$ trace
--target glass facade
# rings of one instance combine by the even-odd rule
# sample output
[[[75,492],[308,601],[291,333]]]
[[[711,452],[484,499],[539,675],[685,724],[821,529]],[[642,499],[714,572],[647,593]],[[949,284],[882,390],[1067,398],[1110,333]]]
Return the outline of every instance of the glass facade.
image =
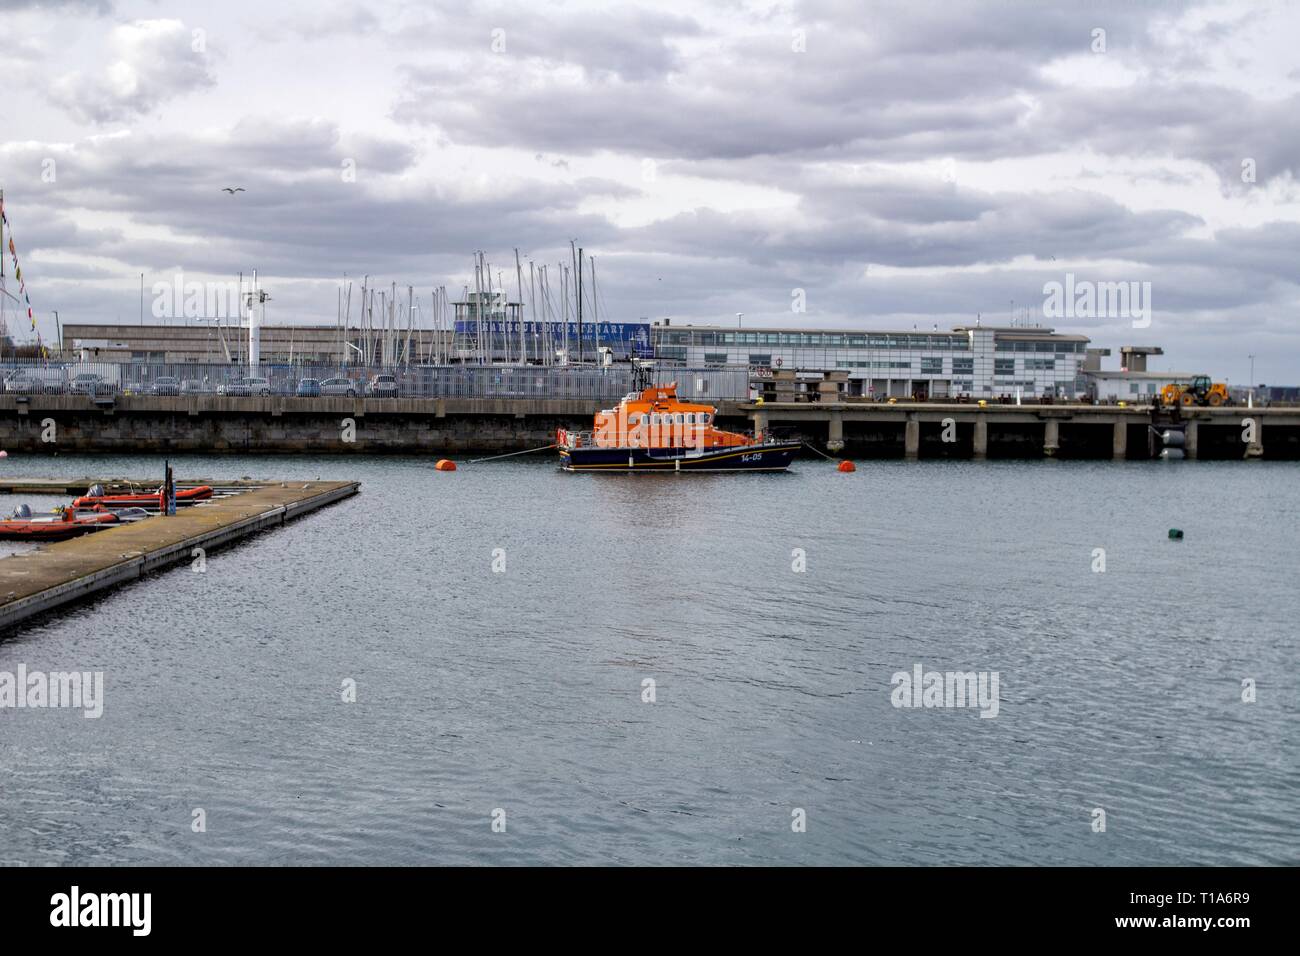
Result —
[[[709,365],[747,366],[760,370],[775,369],[813,371],[843,370],[849,372],[849,395],[913,394],[921,391],[936,397],[947,395],[997,395],[1021,390],[1030,395],[1077,396],[1088,340],[1085,336],[1056,334],[1051,328],[959,327],[947,332],[772,329],[728,329],[715,327],[654,325],[651,333],[657,361],[694,367]]]

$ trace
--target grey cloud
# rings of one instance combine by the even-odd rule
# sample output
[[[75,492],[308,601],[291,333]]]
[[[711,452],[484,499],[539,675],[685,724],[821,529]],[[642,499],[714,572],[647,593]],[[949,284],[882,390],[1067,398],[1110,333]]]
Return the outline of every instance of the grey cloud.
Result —
[[[212,85],[216,82],[209,69],[209,54],[192,50],[192,33],[179,20],[145,20],[116,26],[108,37],[109,63],[100,70],[89,72],[76,71],[58,78],[49,89],[50,99],[79,120],[100,124],[129,119],[151,111],[168,99]]]

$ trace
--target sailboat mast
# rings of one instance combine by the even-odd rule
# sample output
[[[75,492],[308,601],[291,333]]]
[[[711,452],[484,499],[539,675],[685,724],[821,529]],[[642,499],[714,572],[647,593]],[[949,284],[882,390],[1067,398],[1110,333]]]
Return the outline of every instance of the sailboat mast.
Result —
[[[589,258],[591,273],[591,301],[594,331],[597,354],[597,360],[599,363],[600,335],[599,316],[597,300],[597,291],[595,267],[595,256]]]
[[[583,249],[578,247],[577,254],[577,305],[576,303],[579,359],[579,364],[582,364],[584,357],[583,316]]]
[[[519,325],[519,343],[520,365],[527,365],[526,343],[523,316],[522,275],[519,252],[516,246],[515,251],[516,262],[518,307],[517,318]]]

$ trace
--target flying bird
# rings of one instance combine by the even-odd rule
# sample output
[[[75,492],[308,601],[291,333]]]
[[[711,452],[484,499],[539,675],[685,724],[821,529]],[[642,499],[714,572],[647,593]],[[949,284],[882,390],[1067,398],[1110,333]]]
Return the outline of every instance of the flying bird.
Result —
[[[229,193],[233,196],[236,192],[241,192],[246,190],[242,187],[223,187],[222,191]]]

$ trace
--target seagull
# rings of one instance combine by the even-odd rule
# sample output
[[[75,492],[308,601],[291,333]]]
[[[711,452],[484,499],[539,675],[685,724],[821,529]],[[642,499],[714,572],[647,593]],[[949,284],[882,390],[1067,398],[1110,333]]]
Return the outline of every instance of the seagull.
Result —
[[[245,191],[244,187],[223,187],[222,190],[232,195],[232,197],[235,193]]]

